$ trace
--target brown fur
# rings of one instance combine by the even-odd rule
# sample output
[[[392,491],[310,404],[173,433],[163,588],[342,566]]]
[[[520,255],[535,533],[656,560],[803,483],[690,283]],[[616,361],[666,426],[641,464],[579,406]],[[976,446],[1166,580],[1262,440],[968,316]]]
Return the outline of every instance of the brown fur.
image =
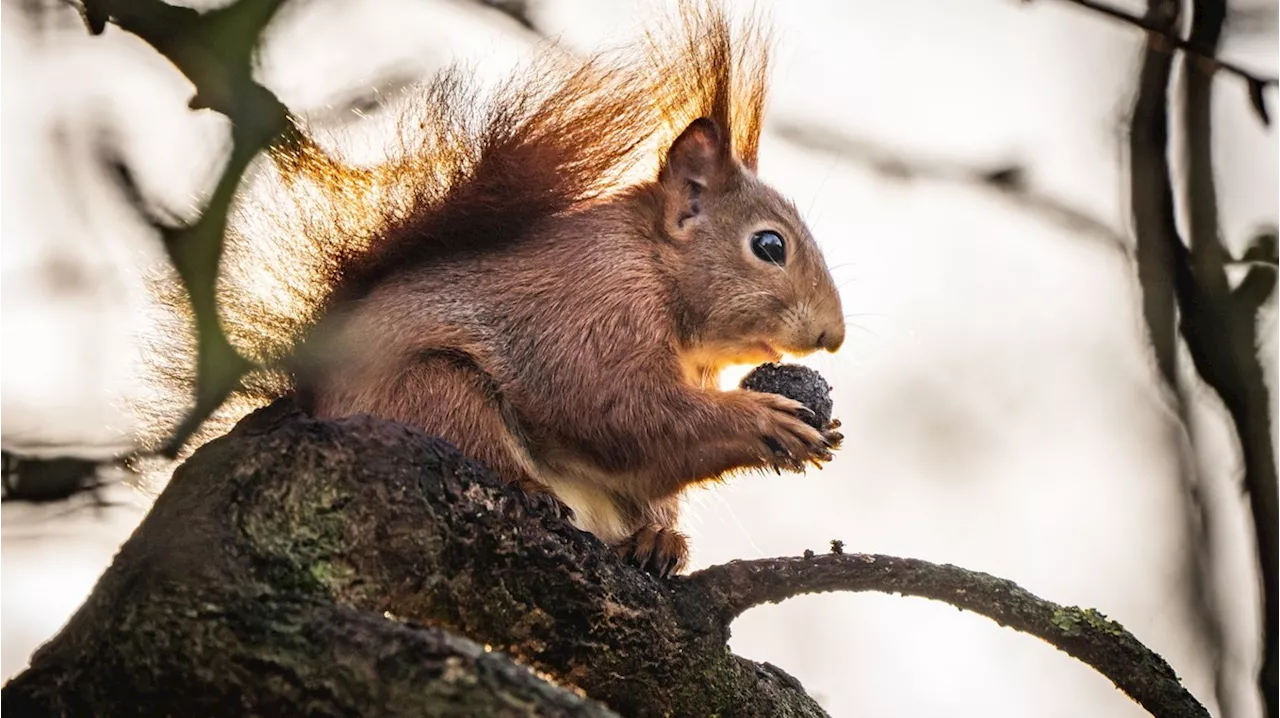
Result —
[[[292,200],[303,231],[288,248],[245,234],[230,254],[225,313],[235,341],[256,357],[287,369],[295,390],[320,417],[368,413],[402,421],[449,440],[514,484],[547,487],[572,510],[575,522],[660,574],[681,568],[687,548],[675,525],[677,495],[689,485],[753,467],[796,469],[828,459],[840,435],[814,430],[798,418],[803,407],[783,397],[715,388],[722,367],[839,347],[845,333],[840,301],[820,253],[794,207],[755,176],[764,95],[766,54],[760,33],[750,27],[736,35],[717,9],[686,5],[675,38],[651,33],[645,58],[606,54],[573,64],[553,54],[482,102],[456,74],[447,74],[427,88],[421,112],[404,123],[405,152],[374,168],[350,167],[307,138],[277,155],[281,190]],[[760,230],[776,231],[788,244],[784,267],[762,261],[748,248],[750,236]],[[266,269],[267,292],[249,293],[245,271]]]

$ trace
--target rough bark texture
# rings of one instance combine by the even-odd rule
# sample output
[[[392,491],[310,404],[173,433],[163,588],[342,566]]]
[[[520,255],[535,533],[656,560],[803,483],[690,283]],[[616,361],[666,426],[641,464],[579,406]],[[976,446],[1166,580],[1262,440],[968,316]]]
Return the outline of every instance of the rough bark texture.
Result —
[[[727,650],[728,628],[689,594],[627,566],[595,538],[526,508],[522,498],[447,444],[400,425],[368,418],[326,422],[309,419],[285,400],[246,419],[233,433],[204,447],[178,472],[86,603],[62,632],[32,658],[32,668],[5,686],[2,707],[12,715],[232,714],[313,715],[606,715],[602,709],[563,689],[535,688],[535,676],[451,633],[479,640],[604,701],[626,715],[823,715],[795,680],[777,670],[736,657]],[[440,628],[422,629],[386,619],[386,615]]]
[[[1162,660],[1101,614],[1044,602],[1005,580],[921,561],[852,554],[735,562],[672,580],[659,580],[628,565],[595,538],[527,506],[526,500],[446,443],[397,424],[365,417],[334,421],[312,420],[286,399],[247,418],[231,434],[202,448],[178,472],[78,614],[2,692],[8,715],[612,715],[573,688],[627,716],[824,716],[796,680],[775,667],[734,656],[726,647],[731,619],[753,605],[813,591],[874,589],[943,599],[1040,637],[1099,668],[1120,687],[1158,716],[1207,716]],[[543,673],[542,680],[506,656]]]

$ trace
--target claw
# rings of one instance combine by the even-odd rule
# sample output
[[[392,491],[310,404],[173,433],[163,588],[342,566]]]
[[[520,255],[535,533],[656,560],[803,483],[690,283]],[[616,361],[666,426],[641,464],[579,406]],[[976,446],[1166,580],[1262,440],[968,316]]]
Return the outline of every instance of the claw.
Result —
[[[643,528],[615,548],[617,553],[642,570],[661,578],[667,578],[680,569],[686,559],[688,551],[685,537],[677,531],[665,526],[650,525]]]
[[[546,487],[532,480],[528,480],[517,484],[520,491],[520,503],[528,513],[539,514],[548,514],[559,520],[570,521],[574,516],[573,510]]]

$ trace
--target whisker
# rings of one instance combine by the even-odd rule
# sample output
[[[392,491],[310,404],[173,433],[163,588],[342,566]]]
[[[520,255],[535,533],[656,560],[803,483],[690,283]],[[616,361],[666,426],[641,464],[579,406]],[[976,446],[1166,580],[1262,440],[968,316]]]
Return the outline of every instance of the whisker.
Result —
[[[826,184],[830,179],[838,163],[838,157],[833,157],[823,178],[811,198],[808,206],[801,216],[809,223],[813,207],[816,201],[821,194]]]
[[[880,339],[880,335],[870,329],[855,323],[851,323],[846,325],[848,326],[857,329],[874,337]]]
[[[826,307],[826,303],[839,300],[839,296],[838,292],[839,288],[838,286],[835,293],[828,295],[824,295],[820,297],[817,304],[815,305],[818,310]]]

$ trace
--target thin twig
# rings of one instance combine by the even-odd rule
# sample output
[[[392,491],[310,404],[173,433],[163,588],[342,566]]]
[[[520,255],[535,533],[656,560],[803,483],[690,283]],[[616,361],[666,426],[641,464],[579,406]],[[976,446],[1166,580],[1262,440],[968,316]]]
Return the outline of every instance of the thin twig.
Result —
[[[989,168],[974,167],[944,160],[910,156],[898,150],[886,149],[870,141],[809,123],[797,123],[783,120],[768,127],[774,135],[809,150],[834,154],[841,159],[863,164],[882,176],[895,180],[912,180],[919,179],[960,184],[988,191],[1011,203],[1015,207],[1062,227],[1094,238],[1128,255],[1131,251],[1128,238],[1118,229],[1083,209],[1033,187],[1028,182],[1023,168],[1015,164],[1006,164]]]
[[[1260,77],[1230,60],[1221,59],[1214,52],[1177,36],[1175,30],[1156,19],[1129,14],[1118,8],[1092,0],[1059,0],[1065,3],[1076,5],[1094,12],[1144,30],[1157,36],[1168,45],[1204,60],[1210,70],[1221,69],[1243,79],[1250,84],[1269,84],[1280,88],[1280,77]]]
[[[720,616],[725,624],[752,607],[810,593],[838,591],[872,591],[929,598],[988,617],[997,623],[1040,638],[1094,668],[1158,718],[1207,718],[1210,714],[1181,684],[1171,666],[1120,625],[1094,610],[1062,606],[1035,596],[1013,582],[983,573],[919,560],[879,555],[835,553],[817,556],[736,561],[699,571],[687,577],[687,590]]]

